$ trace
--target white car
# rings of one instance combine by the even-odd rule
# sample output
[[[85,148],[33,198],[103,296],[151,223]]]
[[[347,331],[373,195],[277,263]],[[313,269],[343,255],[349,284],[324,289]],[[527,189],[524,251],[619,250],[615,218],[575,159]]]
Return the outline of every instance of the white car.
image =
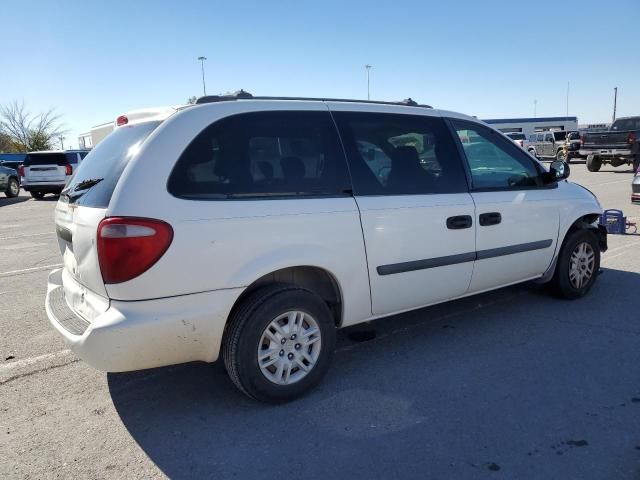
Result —
[[[528,145],[527,139],[525,134],[518,132],[509,132],[504,134],[509,138],[516,144],[525,150]]]
[[[236,387],[252,397],[267,402],[287,401],[310,389],[327,371],[335,347],[336,329],[533,279],[550,283],[557,294],[570,299],[585,296],[596,280],[602,251],[606,250],[606,231],[596,225],[602,207],[586,188],[567,182],[568,165],[557,161],[549,171],[497,131],[469,116],[422,106],[359,101],[248,98],[202,97],[198,104],[159,118],[139,118],[116,129],[88,155],[56,205],[55,220],[64,267],[49,274],[46,310],[50,321],[74,352],[92,366],[105,371],[128,371],[193,361],[213,362],[221,356]]]
[[[24,162],[19,168],[19,174],[21,178],[22,188],[30,193],[33,198],[42,199],[46,193],[60,194],[80,163],[88,153],[88,150],[52,150],[50,151],[43,151],[31,152],[26,155]]]

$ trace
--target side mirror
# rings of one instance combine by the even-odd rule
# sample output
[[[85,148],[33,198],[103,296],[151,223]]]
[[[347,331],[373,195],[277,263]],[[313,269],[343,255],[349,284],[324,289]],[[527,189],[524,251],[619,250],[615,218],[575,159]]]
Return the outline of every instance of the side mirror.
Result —
[[[551,162],[549,169],[549,172],[551,179],[556,181],[565,179],[569,177],[570,173],[570,169],[569,164],[564,161],[556,160]]]

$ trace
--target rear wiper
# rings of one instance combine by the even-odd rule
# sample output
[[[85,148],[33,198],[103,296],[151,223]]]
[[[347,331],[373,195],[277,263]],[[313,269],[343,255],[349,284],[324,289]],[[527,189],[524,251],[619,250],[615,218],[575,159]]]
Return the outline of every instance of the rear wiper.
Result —
[[[88,189],[94,186],[103,180],[103,178],[91,178],[82,181],[77,184],[73,189],[73,191],[79,191]]]

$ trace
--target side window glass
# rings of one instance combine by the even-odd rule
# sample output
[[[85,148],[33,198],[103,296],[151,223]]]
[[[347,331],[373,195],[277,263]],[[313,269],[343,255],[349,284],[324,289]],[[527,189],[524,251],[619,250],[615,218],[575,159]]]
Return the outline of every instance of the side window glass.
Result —
[[[461,141],[470,170],[474,189],[518,189],[524,187],[533,187],[540,184],[539,172],[535,165],[526,154],[493,131],[482,126],[467,122],[453,121],[454,126]]]
[[[200,133],[187,148],[176,164],[168,182],[169,192],[179,197],[196,198],[232,198],[272,196],[277,197],[342,194],[351,189],[348,177],[346,162],[334,125],[328,112],[279,112],[247,113],[228,117],[213,124]]]
[[[73,152],[74,153],[69,152],[67,153],[65,153],[65,158],[67,162],[67,163],[71,164],[75,164],[74,165],[78,163],[78,158],[77,153]]]
[[[544,141],[547,142],[552,142],[553,140],[553,135],[549,133],[547,133],[546,135],[545,133]]]
[[[348,156],[354,191],[358,195],[400,195],[466,192],[467,188],[465,173],[452,137],[442,119],[424,116],[355,112],[335,112],[334,116],[338,123]]]

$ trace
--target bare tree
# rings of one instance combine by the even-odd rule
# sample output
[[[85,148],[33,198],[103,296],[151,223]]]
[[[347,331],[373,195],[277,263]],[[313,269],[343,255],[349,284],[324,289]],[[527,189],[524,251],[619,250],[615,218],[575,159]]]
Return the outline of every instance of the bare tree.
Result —
[[[187,103],[190,104],[195,104],[197,100],[197,97],[193,96],[192,96],[188,98]]]
[[[10,137],[17,150],[26,152],[30,151],[52,149],[55,140],[66,132],[61,121],[61,116],[52,109],[40,114],[33,114],[28,111],[23,102],[14,101],[6,106],[0,106],[0,132]]]

